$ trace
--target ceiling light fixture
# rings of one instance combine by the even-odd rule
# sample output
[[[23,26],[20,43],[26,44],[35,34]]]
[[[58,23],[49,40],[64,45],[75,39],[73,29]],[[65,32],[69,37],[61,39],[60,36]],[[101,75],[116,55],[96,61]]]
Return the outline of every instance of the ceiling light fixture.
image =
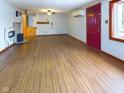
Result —
[[[52,15],[52,11],[50,10],[48,10],[47,13],[47,15]]]

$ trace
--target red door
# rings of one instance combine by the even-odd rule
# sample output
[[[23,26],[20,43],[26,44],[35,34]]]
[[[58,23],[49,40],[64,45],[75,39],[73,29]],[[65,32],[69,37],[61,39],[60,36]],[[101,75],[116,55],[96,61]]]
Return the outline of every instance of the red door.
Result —
[[[101,4],[97,4],[97,5],[92,6],[86,9],[87,17],[87,44],[99,50],[101,50]]]

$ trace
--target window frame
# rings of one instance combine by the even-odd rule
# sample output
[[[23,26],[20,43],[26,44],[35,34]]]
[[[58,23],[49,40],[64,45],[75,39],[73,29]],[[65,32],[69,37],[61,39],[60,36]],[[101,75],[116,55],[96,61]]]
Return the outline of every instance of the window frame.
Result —
[[[113,37],[113,19],[112,21],[113,17],[113,12],[114,4],[122,0],[112,0],[111,2],[110,0],[109,6],[109,10],[110,8],[109,13],[109,18],[110,16],[109,21],[109,36],[110,40],[119,41],[120,42],[124,42],[124,39]]]

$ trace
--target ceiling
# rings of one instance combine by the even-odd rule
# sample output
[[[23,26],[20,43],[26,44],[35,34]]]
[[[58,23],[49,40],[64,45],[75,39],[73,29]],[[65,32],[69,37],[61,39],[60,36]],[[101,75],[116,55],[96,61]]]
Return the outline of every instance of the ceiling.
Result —
[[[17,7],[20,8],[31,10],[36,11],[44,11],[45,9],[49,9],[53,10],[57,12],[67,12],[71,10],[87,4],[90,3],[91,3],[95,1],[99,1],[97,0],[4,0],[7,1]]]

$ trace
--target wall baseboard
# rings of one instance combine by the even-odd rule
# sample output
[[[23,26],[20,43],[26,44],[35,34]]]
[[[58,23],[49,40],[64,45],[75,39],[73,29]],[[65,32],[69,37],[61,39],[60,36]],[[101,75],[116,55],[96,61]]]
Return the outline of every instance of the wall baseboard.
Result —
[[[69,34],[65,34],[73,38],[74,39],[75,39],[85,44],[86,44],[86,43],[80,40]]]
[[[104,51],[101,51],[102,53],[114,58],[114,59],[119,60],[123,62],[124,62],[124,60],[121,59],[110,54]]]
[[[100,52],[113,58],[120,61],[124,62],[124,60],[121,59],[112,55],[101,50],[101,51],[98,50],[88,45],[84,42],[68,34],[67,35],[76,40],[77,40],[87,47],[92,48],[92,49]]]
[[[16,44],[12,44],[12,45],[6,48],[1,51],[0,50],[0,54],[3,53],[15,45]]]
[[[46,35],[36,35],[37,37],[44,36],[53,36],[64,35],[68,35],[66,34],[50,34]]]
[[[98,51],[98,50],[88,45],[84,42],[68,34],[53,34],[51,35],[37,35],[38,37],[45,36],[56,36],[61,35],[59,36],[64,35],[66,35],[78,41],[83,44],[83,45],[92,49],[96,51]],[[101,51],[98,52],[102,52],[100,53],[104,54],[113,58],[122,62],[124,62],[124,60],[123,60],[112,55],[101,50]],[[10,46],[0,52],[0,54],[3,53],[15,45],[17,44],[14,44]]]

